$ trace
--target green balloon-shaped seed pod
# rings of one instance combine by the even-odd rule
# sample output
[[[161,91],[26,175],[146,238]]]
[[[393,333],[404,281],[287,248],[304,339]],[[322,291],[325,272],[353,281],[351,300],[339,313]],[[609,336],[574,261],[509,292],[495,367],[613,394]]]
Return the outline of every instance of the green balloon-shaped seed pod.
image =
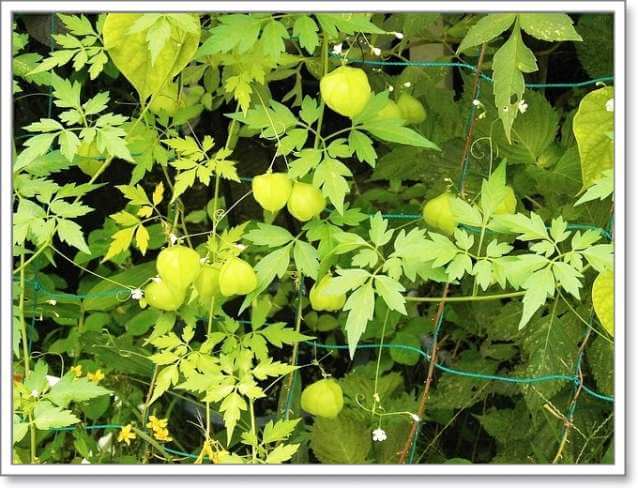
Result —
[[[266,210],[273,213],[280,210],[285,206],[292,191],[292,182],[286,173],[269,173],[257,176],[252,181],[252,186],[253,196],[260,206]]]
[[[459,223],[452,211],[451,204],[456,197],[451,192],[445,192],[440,195],[428,201],[423,208],[423,216],[424,220],[427,225],[448,235],[453,234]]]
[[[312,415],[328,418],[335,418],[339,414],[343,407],[343,395],[341,387],[335,379],[327,378],[318,381],[306,387],[301,394],[301,408]]]
[[[305,222],[320,214],[324,209],[326,205],[325,198],[319,190],[310,184],[299,182],[295,182],[292,188],[287,204],[288,212],[299,221]]]
[[[176,245],[162,250],[157,257],[156,266],[158,273],[162,279],[175,288],[185,289],[191,285],[200,272],[201,267],[199,254],[194,250],[188,247],[180,245]]]
[[[208,265],[203,265],[200,272],[194,282],[194,286],[198,294],[198,300],[201,305],[205,307],[209,306],[213,298],[219,296],[221,293],[219,281],[220,273],[220,266]]]
[[[327,287],[331,284],[332,278],[329,274],[322,277],[320,281],[311,288],[309,296],[312,308],[317,311],[334,311],[341,310],[345,304],[346,298],[345,294],[330,294],[326,292]]]
[[[377,113],[373,119],[377,121],[391,119],[405,119],[399,107],[396,102],[392,100],[388,100],[387,104],[380,110]]]
[[[421,102],[413,96],[406,93],[402,93],[397,100],[397,104],[404,120],[411,124],[417,124],[423,122],[427,117],[427,113]]]
[[[170,285],[161,278],[155,278],[144,288],[144,297],[148,305],[154,308],[165,311],[175,311],[182,305],[185,299],[185,289],[181,288],[176,288]]]
[[[366,73],[362,69],[346,66],[342,66],[337,68],[323,77],[320,82],[320,90],[322,98],[328,107],[332,110],[347,117],[352,118],[359,114],[367,104],[372,94]]]
[[[219,283],[221,294],[226,297],[237,295],[246,295],[253,291],[257,286],[257,277],[254,270],[250,264],[238,257],[232,257],[225,262],[221,268],[219,276]]]

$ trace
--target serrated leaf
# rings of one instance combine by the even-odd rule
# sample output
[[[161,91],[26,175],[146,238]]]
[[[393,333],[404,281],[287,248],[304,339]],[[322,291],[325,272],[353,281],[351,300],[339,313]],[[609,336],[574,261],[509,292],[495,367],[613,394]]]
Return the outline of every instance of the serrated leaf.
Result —
[[[72,374],[67,374],[61,378],[59,382],[54,385],[45,397],[58,406],[65,408],[72,402],[84,402],[105,395],[111,394],[111,391],[92,382],[87,377],[77,378]]]
[[[73,414],[70,410],[64,410],[61,408],[54,405],[47,401],[39,401],[34,408],[34,422],[36,427],[41,430],[49,430],[49,429],[66,427],[80,422],[80,419]]]
[[[125,251],[129,248],[133,238],[136,228],[137,227],[132,227],[118,230],[112,237],[112,241],[110,245],[107,254],[103,257],[103,262],[107,261],[121,253]]]
[[[298,240],[295,243],[293,250],[293,255],[297,268],[303,275],[308,276],[316,280],[319,269],[319,256],[317,251],[313,246],[306,242]]]
[[[263,223],[257,223],[257,229],[252,229],[244,235],[245,239],[256,245],[265,246],[272,248],[279,247],[286,244],[294,239],[291,233],[286,228]]]
[[[504,130],[507,140],[511,143],[511,128],[518,111],[518,105],[525,91],[525,81],[522,73],[531,73],[538,69],[534,54],[524,43],[519,27],[516,24],[509,38],[498,50],[493,56],[493,71],[495,104],[498,111],[499,117],[502,121]],[[512,97],[517,97],[513,104]]]
[[[582,37],[575,30],[572,19],[566,13],[520,13],[519,18],[520,26],[526,33],[538,39],[545,41],[582,41]]]
[[[469,29],[456,52],[463,52],[470,48],[481,45],[494,39],[507,30],[513,24],[516,19],[516,14],[509,13],[503,14],[498,13],[496,14],[489,14],[483,17]]]
[[[406,289],[397,281],[388,276],[380,275],[376,275],[374,279],[375,289],[377,292],[383,299],[389,308],[398,312],[406,316],[407,312],[405,306],[406,299],[402,294]]]
[[[353,358],[359,341],[366,328],[368,322],[373,318],[375,301],[374,292],[370,281],[357,289],[349,296],[342,310],[349,312],[346,320],[345,329],[347,336],[348,349],[351,358]]]
[[[361,464],[367,461],[372,442],[371,434],[367,424],[351,413],[344,411],[334,419],[317,417],[313,425],[310,445],[314,453],[321,462],[327,464]]]
[[[58,219],[56,228],[58,236],[61,240],[78,249],[84,253],[90,255],[91,251],[86,243],[81,227],[76,223],[70,220],[64,219]]]

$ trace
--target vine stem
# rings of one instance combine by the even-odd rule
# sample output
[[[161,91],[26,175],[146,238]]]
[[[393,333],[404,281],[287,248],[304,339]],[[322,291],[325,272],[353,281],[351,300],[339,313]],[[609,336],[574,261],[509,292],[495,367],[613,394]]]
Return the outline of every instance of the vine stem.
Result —
[[[476,296],[463,296],[449,297],[445,296],[437,297],[421,297],[407,296],[405,297],[406,301],[419,302],[457,302],[480,301],[486,301],[503,299],[508,298],[520,297],[525,295],[525,291],[518,291],[516,292]]]
[[[430,360],[427,375],[417,411],[417,415],[421,420],[424,415],[436,366],[438,351],[438,337],[435,332],[430,356]],[[474,128],[476,120],[475,112],[473,110],[466,137],[460,165],[462,173],[465,169],[465,163],[471,147]],[[412,425],[400,454],[399,460],[399,464],[405,464],[409,452],[421,421],[414,421]],[[472,94],[472,99],[475,99],[478,91],[481,73],[481,67],[484,57],[486,46],[483,42],[476,68]],[[439,303],[434,321],[435,325],[439,324],[443,314],[448,293],[450,288],[449,283],[446,283]],[[464,179],[461,179],[459,193],[463,198],[464,192]]]
[[[295,331],[300,334],[302,318],[302,296],[301,287],[303,283],[303,277],[301,273],[299,273],[299,285],[298,302],[295,323]],[[291,358],[291,365],[296,367],[299,347],[299,342],[294,342]],[[286,386],[286,393],[288,397],[291,394],[294,377],[296,370],[289,374]],[[289,417],[289,410],[287,405],[285,415],[287,421]]]
[[[583,389],[584,384],[581,363],[581,359],[586,345],[591,335],[591,329],[588,329],[587,333],[584,338],[579,348],[577,357],[578,375],[578,385],[569,406],[569,413],[564,425],[565,428],[561,440],[560,444],[555,456],[552,461],[552,464],[555,464],[562,458],[563,452],[567,444],[570,432],[573,427],[574,410],[579,397]]]

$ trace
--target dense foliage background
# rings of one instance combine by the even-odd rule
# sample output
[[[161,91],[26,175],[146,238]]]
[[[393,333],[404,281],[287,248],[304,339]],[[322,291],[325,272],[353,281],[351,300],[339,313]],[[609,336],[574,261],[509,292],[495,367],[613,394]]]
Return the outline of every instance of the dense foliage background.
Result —
[[[601,14],[214,14],[17,15],[13,33],[14,111],[14,461],[20,463],[406,463],[613,463],[613,19]],[[179,261],[171,279],[183,280],[193,269],[222,274],[221,293],[187,281],[179,296],[151,297],[155,281],[169,281],[155,261],[160,250],[177,246],[196,248],[202,263]],[[322,378],[335,378],[343,406],[324,389],[302,400],[302,390]],[[310,303],[310,290],[326,275],[332,301]],[[333,85],[319,81],[343,64],[357,68]],[[287,174],[281,185],[252,179],[272,171]],[[294,204],[288,186],[292,183],[303,193]],[[283,202],[273,213],[260,199]],[[423,220],[424,203],[437,200]],[[397,101],[398,113],[382,112]]]

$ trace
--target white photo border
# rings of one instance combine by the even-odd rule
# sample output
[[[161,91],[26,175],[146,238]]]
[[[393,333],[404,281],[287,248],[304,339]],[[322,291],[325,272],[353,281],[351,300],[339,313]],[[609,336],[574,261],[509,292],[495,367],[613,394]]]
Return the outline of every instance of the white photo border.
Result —
[[[5,475],[278,475],[566,475],[624,475],[626,471],[626,390],[625,257],[625,147],[626,143],[625,40],[626,17],[624,1],[507,1],[409,1],[383,2],[375,1],[353,2],[325,1],[239,1],[146,2],[142,1],[96,1],[89,3],[66,1],[5,1],[0,5],[1,89],[0,172],[0,316],[1,331],[0,406],[1,419],[0,440],[0,474]],[[437,12],[456,13],[460,12],[509,11],[607,12],[614,14],[615,182],[614,236],[615,252],[615,368],[614,441],[615,463],[610,465],[435,465],[431,464],[411,465],[195,465],[123,465],[119,464],[79,465],[64,464],[22,465],[12,464],[12,414],[11,409],[12,389],[11,312],[12,248],[11,244],[12,190],[12,166],[13,106],[11,62],[12,17],[15,12],[47,13],[53,12],[150,11],[244,11],[283,11]]]

